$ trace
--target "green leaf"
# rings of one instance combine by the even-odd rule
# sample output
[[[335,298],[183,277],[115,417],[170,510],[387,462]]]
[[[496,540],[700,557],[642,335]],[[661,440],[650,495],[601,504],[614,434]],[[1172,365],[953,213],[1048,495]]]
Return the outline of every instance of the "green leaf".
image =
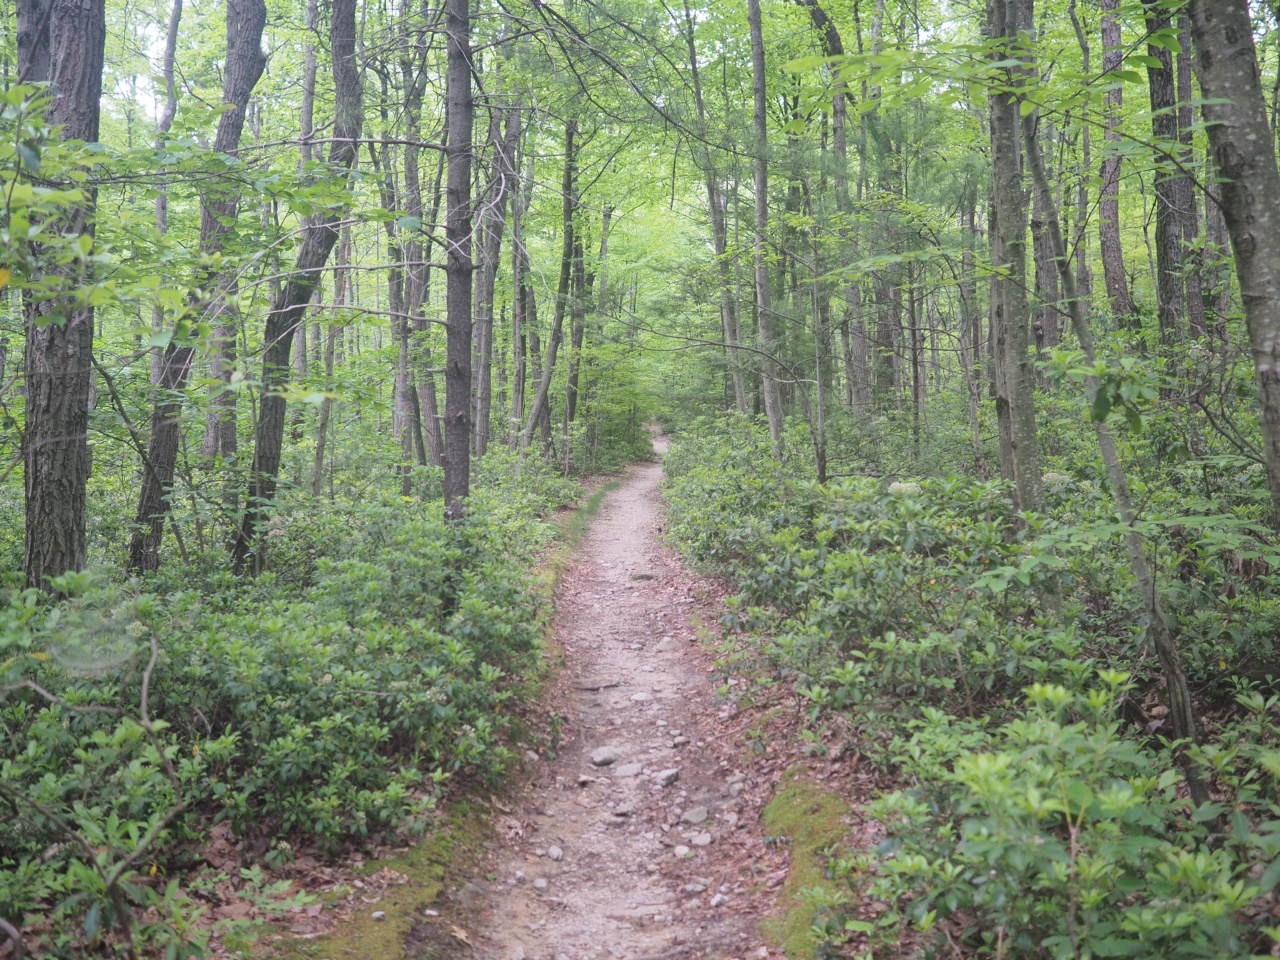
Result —
[[[421,221],[419,217],[413,216],[403,216],[397,219],[396,223],[399,229],[408,232],[419,232],[421,229]]]
[[[1033,101],[1028,99],[1024,99],[1019,102],[1019,112],[1021,117],[1027,117],[1036,110],[1038,105]]]

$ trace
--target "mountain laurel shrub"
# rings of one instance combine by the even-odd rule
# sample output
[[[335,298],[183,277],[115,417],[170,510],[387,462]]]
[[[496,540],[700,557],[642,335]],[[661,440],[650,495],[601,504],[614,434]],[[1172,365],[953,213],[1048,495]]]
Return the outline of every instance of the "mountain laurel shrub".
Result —
[[[223,573],[189,584],[177,570],[140,585],[112,585],[83,574],[64,578],[71,600],[52,605],[34,591],[8,586],[0,600],[0,807],[0,916],[18,926],[28,914],[50,910],[66,943],[44,943],[53,955],[92,951],[102,933],[142,907],[168,917],[169,942],[188,950],[181,887],[154,880],[189,867],[206,825],[224,820],[269,862],[298,840],[330,850],[366,836],[423,829],[442,780],[455,775],[492,780],[506,768],[513,699],[537,664],[549,604],[532,582],[532,559],[549,538],[550,526],[535,519],[539,498],[516,482],[504,493],[474,497],[472,516],[457,526],[444,522],[439,506],[395,498],[358,505],[283,502],[266,532],[274,572],[249,582]]]
[[[1004,484],[965,478],[846,477],[816,484],[800,436],[789,437],[791,454],[777,462],[759,428],[708,420],[680,439],[667,458],[668,536],[691,559],[729,578],[738,591],[730,600],[726,626],[754,637],[747,652],[765,672],[791,680],[812,703],[811,714],[881,747],[865,754],[901,786],[869,808],[886,833],[878,849],[834,857],[831,872],[848,883],[849,895],[824,904],[813,933],[833,949],[879,952],[917,941],[927,957],[947,954],[1039,958],[1130,957],[1246,957],[1271,951],[1272,907],[1280,887],[1280,757],[1275,730],[1280,697],[1240,671],[1271,660],[1273,640],[1262,634],[1280,613],[1277,587],[1250,497],[1239,506],[1141,486],[1147,505],[1141,529],[1159,565],[1167,609],[1181,628],[1189,673],[1199,691],[1220,697],[1204,741],[1184,753],[1212,783],[1215,802],[1196,809],[1186,798],[1176,752],[1140,705],[1160,700],[1159,675],[1146,648],[1141,606],[1116,541],[1123,530],[1098,488],[1056,465],[1046,478],[1049,517],[1016,512]],[[865,902],[880,902],[881,911],[861,914]]]

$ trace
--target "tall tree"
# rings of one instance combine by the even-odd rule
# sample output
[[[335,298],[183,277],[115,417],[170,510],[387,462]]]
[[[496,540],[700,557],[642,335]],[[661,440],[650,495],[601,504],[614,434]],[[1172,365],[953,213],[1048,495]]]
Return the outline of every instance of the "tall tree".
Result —
[[[45,586],[50,578],[83,568],[87,560],[86,501],[91,462],[88,430],[93,371],[94,309],[79,295],[85,272],[92,269],[86,257],[64,258],[65,250],[45,248],[33,251],[53,296],[26,297],[23,310],[25,338],[24,368],[26,420],[23,441],[25,512],[25,574],[29,586]],[[52,95],[46,111],[48,123],[59,129],[64,140],[91,143],[98,141],[106,29],[104,0],[18,0],[18,70],[24,82],[49,84]],[[88,188],[60,222],[47,231],[52,236],[74,237],[86,253],[95,238],[96,191]]]
[[[143,476],[129,558],[130,569],[139,572],[157,569],[168,497],[172,488],[180,438],[180,416],[183,406],[183,395],[196,347],[193,330],[186,321],[172,335],[160,361],[156,405],[151,420],[151,437],[143,466]],[[251,95],[267,64],[260,45],[267,14],[265,0],[228,0],[226,11],[227,46],[223,74],[223,103],[213,147],[215,152],[234,157],[238,150]],[[214,263],[223,250],[226,237],[234,231],[239,202],[239,183],[214,181],[202,197],[200,247],[202,258]],[[198,286],[208,294],[207,311],[221,323],[224,314],[234,312],[233,293],[234,281],[207,270]]]
[[[474,116],[470,0],[446,0],[447,69],[446,105],[448,130],[446,208],[446,395],[444,421],[445,447],[445,513],[452,520],[462,519],[470,487],[472,302],[472,254],[471,159]]]
[[[751,50],[753,89],[754,173],[754,235],[755,299],[759,347],[764,356],[761,367],[761,390],[774,456],[781,457],[783,448],[783,411],[773,353],[777,347],[768,265],[768,157],[766,68],[760,5],[759,0],[747,0]]]
[[[295,325],[304,321],[307,308],[338,236],[343,210],[331,209],[307,218],[293,269],[278,297],[273,300],[266,320],[259,411],[254,433],[254,454],[244,515],[231,549],[237,572],[249,565],[255,574],[263,569],[265,558],[259,542],[259,527],[265,520],[276,490],[282,452],[287,402],[282,389],[288,382]],[[362,89],[355,48],[356,27],[355,0],[332,0],[330,42],[334,88],[334,122],[327,160],[334,180],[344,183],[357,159],[362,120]]]
[[[1220,178],[1221,207],[1235,257],[1235,267],[1243,301],[1258,386],[1267,476],[1274,511],[1280,523],[1280,177],[1259,69],[1248,0],[1191,0],[1189,7],[1198,76],[1205,99],[1203,109],[1214,162]]]

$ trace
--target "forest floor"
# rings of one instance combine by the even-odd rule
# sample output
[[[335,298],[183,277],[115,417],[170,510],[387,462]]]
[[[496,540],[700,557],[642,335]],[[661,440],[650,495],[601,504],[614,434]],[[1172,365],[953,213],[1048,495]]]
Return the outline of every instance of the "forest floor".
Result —
[[[500,841],[489,845],[484,883],[471,882],[483,913],[474,927],[475,955],[484,960],[641,960],[775,956],[759,938],[758,921],[774,899],[760,871],[777,856],[765,850],[739,744],[723,735],[733,711],[716,694],[712,652],[697,644],[701,610],[714,600],[715,587],[690,574],[675,555],[661,546],[660,463],[633,466],[617,488],[607,494],[557,592],[555,643],[565,659],[546,701],[563,722],[556,759],[540,758],[500,824]]]

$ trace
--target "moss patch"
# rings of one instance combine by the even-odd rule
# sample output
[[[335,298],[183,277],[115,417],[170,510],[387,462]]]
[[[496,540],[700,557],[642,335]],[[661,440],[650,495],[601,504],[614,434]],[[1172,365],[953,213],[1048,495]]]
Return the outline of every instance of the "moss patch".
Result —
[[[826,858],[823,852],[842,840],[847,830],[843,820],[849,809],[843,800],[810,782],[789,776],[782,789],[762,812],[766,835],[784,837],[790,842],[791,858],[787,877],[779,896],[781,915],[769,918],[761,922],[761,933],[784,951],[790,960],[809,960],[816,957],[816,945],[809,932],[817,913],[817,905],[802,895],[804,891],[816,887],[830,890],[834,885],[826,878]]]
[[[488,810],[469,801],[461,800],[452,805],[449,813],[421,843],[392,858],[365,863],[364,870],[368,875],[387,868],[409,877],[409,883],[388,888],[380,902],[361,910],[349,921],[343,922],[334,934],[314,941],[292,941],[286,938],[273,944],[275,956],[295,960],[398,960],[406,956],[405,943],[411,943],[413,957],[426,958],[434,957],[424,941],[423,909],[436,902],[449,878],[478,857],[489,817]],[[387,919],[374,922],[371,915],[374,910],[384,911]]]

